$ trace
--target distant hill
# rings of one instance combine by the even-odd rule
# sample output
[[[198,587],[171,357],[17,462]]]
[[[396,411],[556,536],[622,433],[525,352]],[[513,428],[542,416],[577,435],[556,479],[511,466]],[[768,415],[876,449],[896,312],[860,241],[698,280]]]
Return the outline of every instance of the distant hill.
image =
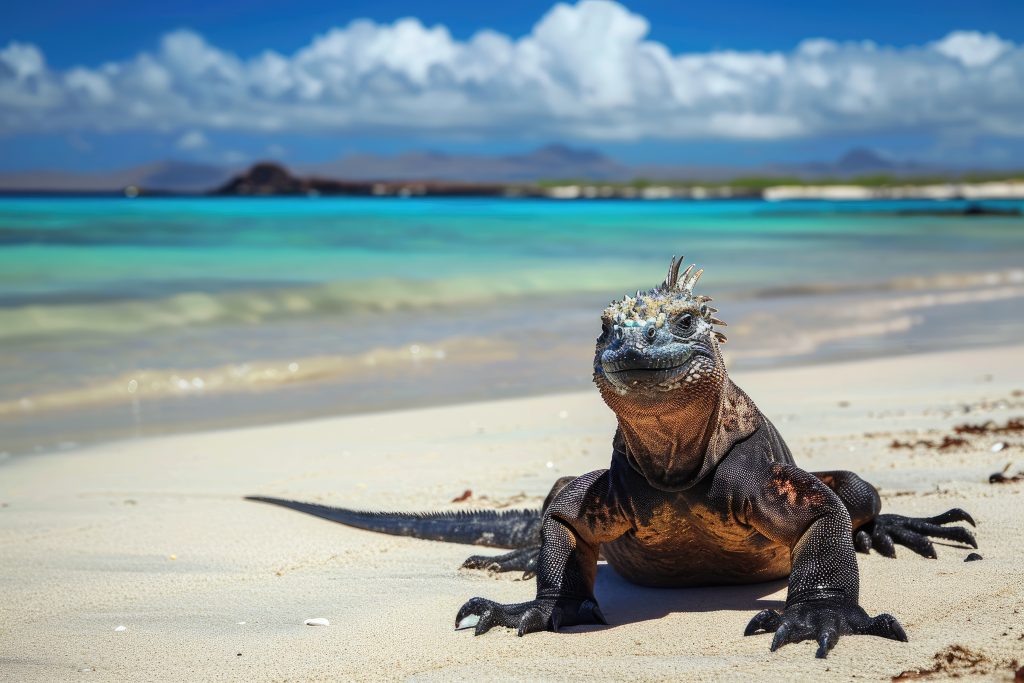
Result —
[[[87,192],[120,192],[129,186],[144,188],[149,191],[172,193],[199,193],[224,183],[238,169],[211,165],[177,161],[163,161],[109,172],[83,173],[52,171],[0,172],[0,191]]]
[[[867,148],[853,148],[833,162],[808,162],[796,164],[779,164],[767,168],[781,174],[787,174],[810,180],[829,178],[846,179],[860,176],[885,175],[898,177],[907,176],[919,176],[931,174],[948,175],[963,171],[956,171],[946,167],[931,166],[912,161],[895,161]]]
[[[521,183],[553,178],[583,178],[591,180],[624,181],[633,178],[633,169],[598,152],[551,144],[525,154],[492,156],[478,155],[457,155],[438,152],[410,152],[393,156],[362,154],[347,156],[332,162],[295,167],[297,172],[317,177],[368,180],[422,180]]]
[[[914,162],[896,162],[866,148],[853,148],[835,161],[818,161],[794,164],[771,164],[748,167],[720,165],[656,164],[626,165],[596,151],[551,144],[522,155],[459,155],[436,152],[410,152],[392,156],[365,154],[351,155],[332,162],[297,166],[296,171],[304,175],[355,180],[435,180],[516,183],[573,179],[591,181],[624,182],[640,178],[659,181],[682,180],[713,182],[727,181],[742,177],[780,177],[813,180],[828,178],[842,179],[868,175],[884,175],[900,176],[956,173],[947,168],[931,167]]]

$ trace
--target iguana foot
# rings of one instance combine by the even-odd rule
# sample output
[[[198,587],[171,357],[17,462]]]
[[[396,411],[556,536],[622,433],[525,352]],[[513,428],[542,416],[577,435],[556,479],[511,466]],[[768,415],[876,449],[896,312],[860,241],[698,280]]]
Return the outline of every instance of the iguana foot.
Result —
[[[849,634],[877,636],[907,642],[907,635],[897,619],[888,613],[871,618],[858,604],[839,599],[827,599],[790,605],[781,613],[775,610],[763,610],[752,618],[743,635],[748,636],[760,632],[774,632],[774,637],[770,648],[773,652],[787,643],[794,643],[806,640],[815,640],[818,644],[816,658],[825,658],[841,636]]]
[[[878,553],[890,558],[896,556],[894,542],[902,545],[920,555],[932,559],[936,558],[936,551],[929,537],[951,540],[977,549],[978,545],[972,533],[967,528],[940,526],[953,522],[966,522],[975,527],[975,523],[971,515],[961,509],[952,509],[937,516],[926,518],[914,518],[890,514],[882,514],[863,526],[854,535],[854,545],[859,552],[866,553],[873,547]]]
[[[540,546],[535,546],[514,550],[506,554],[494,556],[474,555],[466,559],[461,568],[474,569],[483,569],[491,573],[496,573],[514,571],[523,571],[523,579],[533,578],[536,572],[537,560],[540,550]]]
[[[519,636],[538,631],[558,631],[561,627],[586,624],[608,624],[594,599],[556,598],[540,598],[527,602],[515,604],[500,604],[477,596],[468,601],[459,611],[456,618],[456,630],[475,627],[474,635],[481,635],[496,625],[516,629]]]

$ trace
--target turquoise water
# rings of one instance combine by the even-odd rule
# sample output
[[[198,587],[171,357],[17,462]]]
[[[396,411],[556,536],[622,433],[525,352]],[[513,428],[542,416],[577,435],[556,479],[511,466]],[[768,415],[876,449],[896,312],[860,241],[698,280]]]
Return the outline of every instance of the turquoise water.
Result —
[[[238,199],[0,198],[0,418],[12,445],[0,442],[0,451],[40,444],[39,424],[66,421],[70,441],[90,440],[80,425],[94,422],[102,435],[176,428],[229,416],[240,422],[585,386],[597,312],[611,297],[659,283],[670,255],[684,253],[707,269],[701,287],[716,298],[734,330],[730,346],[740,367],[812,357],[871,355],[893,348],[930,348],[924,337],[948,343],[998,343],[1022,331],[1002,312],[1016,310],[1024,255],[1024,218],[920,215],[923,211],[963,209],[957,202],[570,202],[491,199]],[[796,326],[820,331],[805,352],[794,353],[785,336]],[[949,315],[985,326],[984,336],[959,323],[945,331],[941,317]],[[871,302],[893,310],[872,317]],[[1020,209],[1022,201],[992,205]]]
[[[9,305],[33,302],[33,296],[47,302],[149,298],[187,292],[382,281],[436,286],[455,277],[479,278],[482,295],[531,287],[588,290],[607,286],[602,269],[617,277],[648,278],[650,262],[664,260],[667,252],[686,250],[714,268],[718,287],[757,286],[855,275],[854,261],[863,261],[869,273],[932,272],[935,257],[956,253],[963,261],[949,266],[952,271],[988,268],[1004,247],[1020,249],[1019,219],[903,216],[899,212],[960,206],[951,202],[766,203],[760,202],[572,202],[451,199],[391,200],[357,199],[300,199],[9,199],[0,201],[0,294]],[[396,289],[378,293],[380,307],[404,295]],[[492,276],[513,278],[508,285]]]

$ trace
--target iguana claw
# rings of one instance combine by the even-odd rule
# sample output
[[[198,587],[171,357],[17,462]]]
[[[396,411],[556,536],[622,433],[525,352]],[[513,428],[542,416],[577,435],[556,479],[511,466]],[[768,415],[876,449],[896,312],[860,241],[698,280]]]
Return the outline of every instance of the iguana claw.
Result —
[[[492,573],[499,573],[513,571],[523,571],[523,580],[532,578],[536,575],[537,560],[540,550],[540,546],[529,547],[517,549],[505,554],[495,556],[477,555],[469,556],[462,565],[462,568],[471,569],[482,569]]]
[[[556,598],[539,598],[528,602],[512,604],[503,604],[477,597],[466,602],[456,615],[456,630],[475,627],[474,635],[481,635],[496,626],[514,628],[519,636],[540,631],[558,631],[561,627],[589,624],[608,624],[594,599]]]
[[[895,544],[903,545],[918,554],[931,559],[936,558],[936,551],[929,537],[954,541],[975,548],[979,547],[973,535],[967,528],[941,526],[953,522],[966,522],[974,526],[975,522],[969,513],[957,508],[933,517],[925,518],[914,518],[890,514],[882,514],[858,530],[854,538],[854,545],[859,552],[866,553],[872,548],[885,557],[896,557]]]
[[[770,648],[773,652],[786,644],[814,639],[819,645],[815,657],[825,658],[842,635],[872,635],[907,642],[906,633],[896,618],[888,614],[883,614],[873,618],[868,616],[864,610],[854,603],[841,600],[820,600],[789,605],[782,613],[774,610],[763,610],[753,617],[743,634],[747,636],[760,632],[775,632]]]

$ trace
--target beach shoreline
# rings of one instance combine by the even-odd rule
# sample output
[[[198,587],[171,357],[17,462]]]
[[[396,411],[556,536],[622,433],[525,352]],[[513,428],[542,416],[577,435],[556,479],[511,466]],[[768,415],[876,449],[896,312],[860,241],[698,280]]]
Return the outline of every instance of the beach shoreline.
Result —
[[[198,359],[188,350],[168,358],[137,339],[96,338],[89,357],[88,375],[80,377],[47,371],[48,380],[6,386],[0,393],[0,459],[84,448],[103,442],[440,405],[456,405],[491,399],[517,398],[588,389],[596,315],[609,295],[588,294],[500,301],[500,306],[439,306],[421,311],[344,315],[320,324],[308,349],[301,343],[313,322],[288,319],[254,329],[240,325],[189,332],[191,347],[219,349]],[[730,342],[723,350],[731,372],[806,366],[936,351],[1006,345],[1024,332],[1024,274],[1020,268],[1002,271],[951,273],[836,285],[818,283],[724,293],[715,299],[728,321]],[[272,335],[283,338],[256,351],[238,348],[233,339]],[[144,348],[134,365],[120,360],[121,352],[134,355],[133,345]],[[30,355],[35,364],[53,358],[53,349]],[[10,362],[7,374],[30,372]],[[103,371],[111,362],[124,366],[118,371]]]
[[[0,477],[0,578],[6,599],[0,609],[0,677],[9,680],[223,679],[272,680],[452,679],[515,680],[625,679],[782,680],[811,676],[886,680],[905,671],[928,670],[953,646],[966,650],[972,663],[944,663],[935,677],[975,672],[1010,681],[1010,662],[1024,653],[1018,614],[1024,613],[1024,592],[1018,569],[1024,483],[989,485],[987,476],[1008,464],[1024,470],[1022,435],[980,434],[957,448],[892,448],[892,442],[939,441],[959,424],[1002,424],[1024,412],[1024,345],[735,373],[735,378],[780,429],[801,465],[810,470],[853,469],[880,487],[886,511],[922,516],[961,506],[975,515],[982,562],[963,563],[969,549],[938,544],[939,560],[926,560],[900,548],[897,560],[860,555],[862,603],[870,613],[896,613],[910,634],[909,644],[845,636],[827,661],[817,661],[807,642],[769,654],[766,637],[742,638],[743,625],[758,609],[779,605],[785,594],[784,582],[735,588],[660,590],[637,588],[600,567],[597,594],[612,625],[518,638],[502,630],[480,638],[451,631],[456,608],[474,594],[511,602],[531,597],[534,584],[456,569],[474,548],[370,534],[240,499],[247,494],[276,495],[361,508],[406,510],[539,505],[553,478],[608,466],[613,417],[593,390],[115,442],[64,453],[8,459]],[[303,626],[312,617],[327,617],[330,628]],[[452,502],[470,490],[467,503]]]

